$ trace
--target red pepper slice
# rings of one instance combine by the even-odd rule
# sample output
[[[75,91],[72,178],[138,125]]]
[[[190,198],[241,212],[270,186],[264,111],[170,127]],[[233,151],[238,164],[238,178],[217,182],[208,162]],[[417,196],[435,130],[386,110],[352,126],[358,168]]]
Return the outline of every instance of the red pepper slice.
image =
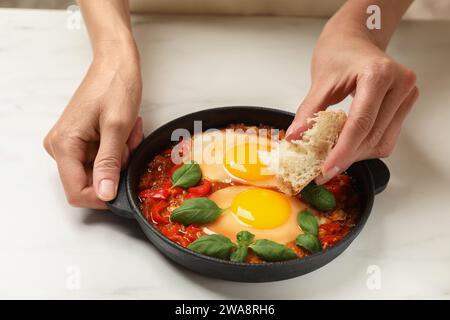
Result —
[[[189,188],[188,191],[191,196],[192,194],[192,197],[200,197],[205,196],[210,192],[212,184],[207,180],[203,180],[201,184],[197,186]]]
[[[165,200],[170,196],[170,192],[169,191],[162,188],[158,188],[156,189],[148,189],[144,190],[139,193],[139,198],[143,199],[150,198],[156,200]]]
[[[193,194],[187,193],[184,197],[185,200],[200,197]]]
[[[151,215],[153,220],[159,224],[168,224],[169,222],[169,218],[160,215],[161,211],[165,209],[168,205],[169,204],[165,201],[160,201],[158,202],[152,206],[151,211]]]

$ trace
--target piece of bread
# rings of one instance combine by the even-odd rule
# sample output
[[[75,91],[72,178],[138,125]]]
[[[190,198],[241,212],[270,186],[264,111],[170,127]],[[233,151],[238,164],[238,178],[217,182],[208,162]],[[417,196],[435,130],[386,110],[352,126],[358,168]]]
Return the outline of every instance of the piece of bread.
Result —
[[[330,151],[334,146],[343,127],[347,117],[345,112],[341,111],[322,111],[315,114],[314,118],[307,120],[310,122],[314,122],[313,126],[304,132],[300,140],[296,140],[289,142],[285,140],[280,142],[278,161],[277,177],[282,192],[292,195],[298,194],[304,187],[321,174],[322,167],[325,160]]]

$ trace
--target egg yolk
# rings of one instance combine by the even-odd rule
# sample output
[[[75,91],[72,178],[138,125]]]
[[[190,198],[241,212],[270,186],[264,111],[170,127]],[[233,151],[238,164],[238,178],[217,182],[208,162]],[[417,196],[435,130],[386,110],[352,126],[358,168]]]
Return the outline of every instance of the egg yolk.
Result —
[[[259,229],[271,229],[279,226],[286,222],[290,214],[290,205],[285,196],[275,191],[259,188],[254,188],[244,191],[243,191],[236,195],[232,202],[230,209],[240,222],[246,225]]]
[[[265,180],[273,177],[273,173],[269,172],[267,165],[262,162],[260,157],[260,153],[266,153],[270,152],[270,145],[265,145],[263,146],[256,143],[246,143],[242,144],[238,144],[226,151],[224,162],[224,166],[230,174],[245,181],[254,181]]]

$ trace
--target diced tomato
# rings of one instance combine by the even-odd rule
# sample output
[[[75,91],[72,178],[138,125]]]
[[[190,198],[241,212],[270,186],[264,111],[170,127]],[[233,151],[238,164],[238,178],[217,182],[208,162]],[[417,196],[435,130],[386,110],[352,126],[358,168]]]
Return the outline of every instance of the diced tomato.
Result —
[[[176,234],[171,236],[170,235],[169,239],[178,243],[184,247],[187,247],[190,243],[191,242],[187,239],[186,239],[181,235]]]
[[[161,232],[166,236],[168,237],[173,236],[173,235],[178,233],[180,229],[180,225],[176,223],[171,223],[173,224],[168,224],[164,226],[161,228]]]
[[[185,239],[186,238],[190,241],[192,242],[196,240],[198,238],[197,234],[188,233],[185,235]]]
[[[338,176],[342,184],[344,184],[349,185],[351,182],[350,176],[349,176],[345,174],[341,174]]]
[[[340,237],[342,236],[329,235],[325,235],[327,236],[320,237],[320,241],[322,245],[323,248],[325,248],[333,245],[342,238]]]
[[[160,201],[158,202],[152,206],[151,211],[151,215],[153,220],[159,224],[168,224],[169,222],[169,218],[161,215],[160,213],[168,206],[168,203],[165,201]]]
[[[193,224],[192,224],[188,226],[187,226],[185,230],[187,233],[190,232],[196,232],[200,230],[201,230],[197,225]]]
[[[191,241],[195,241],[198,238],[202,231],[201,229],[194,225],[189,225],[186,229],[185,237]]]
[[[139,198],[143,199],[150,198],[156,200],[165,200],[170,196],[170,192],[167,190],[162,188],[158,188],[156,189],[148,189],[144,190],[139,193]]]
[[[162,188],[166,189],[170,189],[172,187],[172,183],[171,179],[165,179],[162,184]]]
[[[175,196],[183,193],[183,189],[180,187],[175,187],[170,189],[171,194]]]
[[[327,232],[328,233],[334,234],[340,232],[341,228],[341,225],[337,223],[324,223],[326,224],[321,224],[319,228]]]
[[[332,184],[325,184],[324,187],[329,191],[336,197],[339,195],[341,188],[341,186],[340,185]]]
[[[181,246],[182,245],[184,247],[186,247],[192,242],[184,238],[181,238],[179,242]]]
[[[339,195],[341,191],[342,186],[339,181],[333,180],[332,180],[323,185],[325,188],[332,193],[335,197],[339,196]]]
[[[158,164],[162,164],[167,165],[172,163],[170,157],[166,157],[162,155],[157,155],[154,160],[155,164],[160,165]]]
[[[324,187],[334,194],[335,196],[339,196],[341,194],[343,186],[344,187],[349,186],[351,181],[349,176],[344,174],[342,174],[337,176],[325,184],[324,183]]]
[[[196,240],[202,233],[201,229],[194,225],[189,225],[191,226],[186,227],[181,224],[172,222],[166,225],[160,226],[159,228],[164,235],[169,239],[173,241],[178,243],[183,246],[186,247],[192,242]]]

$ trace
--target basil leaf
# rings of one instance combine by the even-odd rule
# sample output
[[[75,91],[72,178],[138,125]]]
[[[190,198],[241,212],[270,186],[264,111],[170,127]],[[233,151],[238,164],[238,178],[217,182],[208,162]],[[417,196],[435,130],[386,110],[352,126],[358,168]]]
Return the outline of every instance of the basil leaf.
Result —
[[[321,243],[320,242],[316,235],[315,237],[314,235],[305,233],[300,235],[296,238],[296,244],[304,249],[305,249],[311,253],[315,253],[321,251],[322,249]]]
[[[248,252],[248,248],[250,244],[254,241],[255,235],[247,231],[240,231],[236,236],[237,241],[238,245],[237,249],[232,252],[230,260],[236,262],[245,262]]]
[[[239,245],[236,250],[232,251],[230,258],[231,261],[236,262],[245,262],[248,252],[248,247],[244,245]]]
[[[175,171],[172,175],[172,183],[173,187],[178,186],[185,188],[191,187],[196,185],[200,180],[202,175],[200,167],[196,162],[192,161],[183,165]]]
[[[333,210],[336,206],[336,201],[334,195],[322,185],[317,185],[313,182],[309,183],[300,193],[301,197],[308,203],[318,210],[324,212]]]
[[[194,251],[208,256],[226,260],[228,260],[230,256],[231,250],[235,245],[231,240],[226,237],[222,235],[216,234],[206,235],[200,237],[190,244],[189,243],[188,248]]]
[[[297,221],[303,232],[311,234],[317,237],[318,233],[318,223],[316,218],[315,215],[306,209],[299,212],[299,213],[297,217]]]
[[[171,214],[170,219],[181,223],[185,225],[189,225],[195,223],[199,224],[203,224],[208,223],[214,220],[222,213],[222,209],[217,206],[215,202],[205,197],[199,197],[185,200],[182,205],[175,209]]]
[[[248,246],[254,241],[255,235],[247,231],[239,231],[241,232],[237,233],[236,238],[239,245]]]
[[[284,245],[265,239],[257,240],[257,241],[249,246],[256,255],[264,260],[272,262],[288,260],[297,258],[297,256],[293,250]]]

